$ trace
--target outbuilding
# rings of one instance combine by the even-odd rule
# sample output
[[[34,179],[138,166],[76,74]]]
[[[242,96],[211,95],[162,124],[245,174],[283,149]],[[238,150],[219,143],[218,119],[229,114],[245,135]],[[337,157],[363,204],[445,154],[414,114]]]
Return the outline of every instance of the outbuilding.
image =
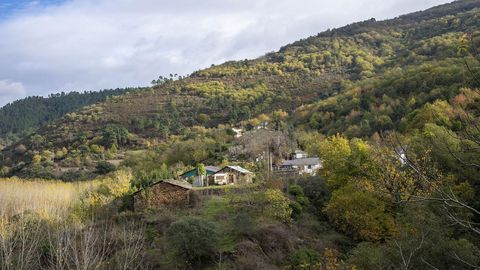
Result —
[[[192,191],[192,186],[188,182],[181,180],[162,180],[132,194],[133,198],[133,205],[134,211],[142,211],[146,209],[159,208],[167,206],[172,206],[177,207],[186,206],[189,204]]]

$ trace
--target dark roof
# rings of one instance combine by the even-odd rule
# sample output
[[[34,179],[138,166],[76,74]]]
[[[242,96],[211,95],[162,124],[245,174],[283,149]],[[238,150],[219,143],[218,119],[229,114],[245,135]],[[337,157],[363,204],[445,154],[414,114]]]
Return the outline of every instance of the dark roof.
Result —
[[[149,186],[135,192],[131,195],[134,195],[142,191],[143,190],[150,188],[158,184],[162,183],[166,183],[184,188],[185,189],[191,189],[192,187],[192,185],[191,184],[187,182],[182,180],[167,179],[165,180],[161,180],[150,185]]]
[[[223,171],[225,168],[229,168],[231,169],[239,172],[243,174],[253,174],[253,173],[239,166],[229,165],[230,166],[226,166],[217,172]]]
[[[317,157],[312,157],[310,158],[303,158],[291,160],[287,160],[282,163],[281,165],[284,166],[293,166],[312,165],[316,165],[320,164],[320,159]]]

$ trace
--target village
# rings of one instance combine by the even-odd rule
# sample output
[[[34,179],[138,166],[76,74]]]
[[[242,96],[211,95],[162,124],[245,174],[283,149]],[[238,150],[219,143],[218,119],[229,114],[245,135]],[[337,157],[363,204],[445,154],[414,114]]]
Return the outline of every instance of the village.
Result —
[[[159,208],[167,206],[183,206],[191,204],[192,197],[196,197],[200,194],[214,194],[223,195],[222,188],[232,188],[240,189],[255,184],[257,178],[255,173],[239,165],[229,165],[219,166],[215,164],[204,165],[203,163],[198,163],[191,169],[184,172],[175,179],[167,179],[158,181],[138,191],[133,194],[133,202],[135,211],[141,211],[146,209]],[[266,168],[268,175],[283,179],[291,177],[305,177],[317,175],[318,171],[322,166],[321,158],[314,156],[309,156],[305,151],[298,149],[282,157],[273,158],[271,143],[268,152],[262,151],[253,154],[255,163],[267,163]],[[265,134],[277,134],[273,131],[268,129],[268,123],[263,123],[248,133],[243,133],[243,129],[233,129],[236,133],[235,138],[240,141],[248,136],[258,136],[264,139],[270,137]],[[274,138],[280,145],[280,137]],[[259,140],[264,144],[269,144],[264,141]]]

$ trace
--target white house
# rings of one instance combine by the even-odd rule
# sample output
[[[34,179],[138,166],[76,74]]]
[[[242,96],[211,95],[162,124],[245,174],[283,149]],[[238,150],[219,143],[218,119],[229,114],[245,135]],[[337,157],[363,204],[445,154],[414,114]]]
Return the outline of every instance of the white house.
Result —
[[[322,167],[320,159],[317,157],[312,157],[308,158],[299,158],[291,160],[285,160],[280,166],[280,170],[287,170],[285,171],[292,170],[296,171],[300,174],[309,174],[313,176],[316,175],[318,170]]]

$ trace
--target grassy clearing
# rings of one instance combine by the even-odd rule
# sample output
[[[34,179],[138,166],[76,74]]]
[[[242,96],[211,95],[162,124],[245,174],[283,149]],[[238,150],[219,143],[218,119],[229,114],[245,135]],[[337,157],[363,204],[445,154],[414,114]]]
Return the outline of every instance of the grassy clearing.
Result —
[[[33,212],[44,218],[51,219],[63,218],[86,190],[92,189],[96,187],[98,183],[94,181],[86,182],[67,183],[56,181],[48,181],[36,179],[34,180],[24,180],[16,178],[0,178],[0,217],[7,217],[26,212]]]

